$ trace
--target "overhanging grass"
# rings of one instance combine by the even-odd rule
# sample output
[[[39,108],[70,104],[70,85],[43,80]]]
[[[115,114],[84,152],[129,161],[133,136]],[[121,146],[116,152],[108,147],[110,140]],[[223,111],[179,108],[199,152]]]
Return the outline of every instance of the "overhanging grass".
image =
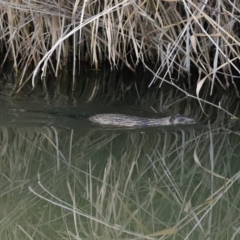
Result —
[[[230,1],[212,1],[208,2],[200,1],[165,1],[151,0],[147,1],[115,0],[95,1],[91,0],[87,1],[18,1],[12,0],[1,2],[0,9],[1,14],[0,31],[1,41],[6,58],[13,59],[15,70],[21,69],[23,75],[19,79],[19,85],[23,83],[24,75],[30,63],[37,67],[35,75],[40,67],[42,67],[44,77],[48,66],[56,73],[70,61],[73,62],[73,76],[77,66],[81,61],[90,62],[97,70],[104,61],[108,62],[114,67],[124,64],[133,71],[140,61],[148,68],[149,61],[157,64],[156,76],[164,72],[164,76],[171,75],[176,70],[180,73],[191,73],[191,67],[198,69],[199,77],[198,92],[205,80],[210,80],[212,84],[210,89],[211,93],[216,82],[225,89],[231,84],[235,85],[236,94],[238,92],[233,80],[239,75],[239,37],[238,33],[240,4],[237,0],[234,4]],[[189,77],[189,83],[198,81]],[[154,83],[157,78],[154,78],[150,84]]]

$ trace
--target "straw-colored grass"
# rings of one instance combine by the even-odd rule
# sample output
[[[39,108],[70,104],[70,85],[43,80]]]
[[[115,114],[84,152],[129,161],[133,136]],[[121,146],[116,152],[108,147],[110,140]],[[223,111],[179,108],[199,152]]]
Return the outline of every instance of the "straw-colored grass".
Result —
[[[52,69],[56,74],[69,62],[73,63],[72,74],[76,75],[76,70],[81,61],[88,62],[98,70],[105,60],[110,63],[112,67],[122,66],[122,63],[134,72],[137,66],[141,61],[146,68],[151,68],[149,62],[156,63],[154,70],[155,76],[150,84],[155,82],[161,73],[164,80],[166,75],[171,76],[174,71],[179,72],[179,76],[183,73],[188,75],[189,84],[196,83],[197,79],[190,78],[191,68],[197,69],[199,77],[197,89],[198,94],[203,84],[207,81],[211,82],[210,92],[212,95],[213,87],[216,83],[225,89],[232,83],[238,95],[238,92],[233,80],[237,79],[239,74],[239,45],[238,26],[239,22],[238,17],[240,6],[238,1],[212,1],[208,2],[184,0],[178,1],[164,1],[152,0],[148,1],[114,0],[97,1],[93,0],[85,1],[38,1],[34,0],[28,1],[21,1],[12,0],[1,2],[0,7],[1,16],[0,29],[1,42],[6,59],[13,59],[15,71],[21,70],[20,85],[24,82],[24,78],[27,68],[33,64],[36,68],[33,78],[33,85],[35,85],[35,76],[41,67],[42,77],[46,75],[47,68]]]

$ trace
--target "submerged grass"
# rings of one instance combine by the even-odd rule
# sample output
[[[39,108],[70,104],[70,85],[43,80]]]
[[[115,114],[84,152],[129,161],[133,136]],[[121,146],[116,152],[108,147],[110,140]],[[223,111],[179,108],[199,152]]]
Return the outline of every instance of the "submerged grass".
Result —
[[[153,0],[147,1],[117,0],[111,1],[107,0],[101,1],[90,0],[86,1],[38,1],[34,0],[28,1],[1,1],[0,8],[1,15],[0,26],[0,31],[2,50],[5,54],[4,63],[6,59],[13,59],[15,70],[21,69],[21,76],[19,80],[19,85],[23,84],[26,71],[32,63],[36,68],[33,78],[33,85],[35,85],[35,76],[42,68],[42,76],[46,76],[47,68],[51,68],[56,75],[69,62],[73,62],[73,75],[77,74],[76,69],[82,61],[88,62],[97,69],[104,61],[108,61],[112,67],[117,67],[123,64],[133,71],[141,61],[146,68],[150,68],[149,62],[157,63],[154,69],[155,76],[150,84],[154,84],[158,76],[163,73],[163,80],[167,75],[171,77],[173,72],[179,72],[179,77],[183,73],[191,73],[191,68],[197,69],[199,77],[197,91],[199,92],[203,84],[207,81],[211,82],[210,91],[212,95],[214,85],[217,84],[226,89],[232,84],[235,88],[236,94],[238,95],[237,87],[233,81],[239,77],[239,55],[240,45],[238,31],[240,6],[238,1],[192,1],[188,0],[174,1],[161,1]],[[191,78],[189,74],[189,84],[196,83],[196,79]]]
[[[69,239],[183,239],[191,238],[198,239],[237,239],[238,235],[239,201],[239,148],[238,123],[234,131],[220,127],[213,129],[205,127],[198,130],[190,129],[185,131],[176,129],[147,132],[133,132],[117,134],[112,131],[90,131],[86,133],[71,130],[51,128],[19,128],[15,131],[2,127],[0,133],[3,149],[0,156],[1,190],[0,200],[1,206],[0,239],[33,239],[37,238],[46,239],[56,238]]]

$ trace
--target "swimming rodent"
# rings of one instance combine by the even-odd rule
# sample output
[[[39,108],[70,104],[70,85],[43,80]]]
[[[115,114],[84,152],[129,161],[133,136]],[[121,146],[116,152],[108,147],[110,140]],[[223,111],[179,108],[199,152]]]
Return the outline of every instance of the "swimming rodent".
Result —
[[[149,118],[133,116],[121,114],[99,114],[89,117],[89,120],[95,123],[96,123],[107,126],[124,127],[155,127],[159,126],[178,125],[183,125],[194,124],[196,123],[194,119],[179,115],[172,116],[161,118]]]

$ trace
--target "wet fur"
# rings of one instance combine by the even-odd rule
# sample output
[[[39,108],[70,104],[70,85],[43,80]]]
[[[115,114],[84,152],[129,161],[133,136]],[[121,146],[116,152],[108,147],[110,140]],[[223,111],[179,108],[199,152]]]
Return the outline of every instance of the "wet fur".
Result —
[[[173,125],[186,124],[184,125],[190,124],[194,124],[195,120],[190,118],[178,115],[162,118],[146,118],[142,117],[132,116],[121,114],[98,114],[89,118],[92,122],[107,126],[128,127],[145,127],[164,126]]]

